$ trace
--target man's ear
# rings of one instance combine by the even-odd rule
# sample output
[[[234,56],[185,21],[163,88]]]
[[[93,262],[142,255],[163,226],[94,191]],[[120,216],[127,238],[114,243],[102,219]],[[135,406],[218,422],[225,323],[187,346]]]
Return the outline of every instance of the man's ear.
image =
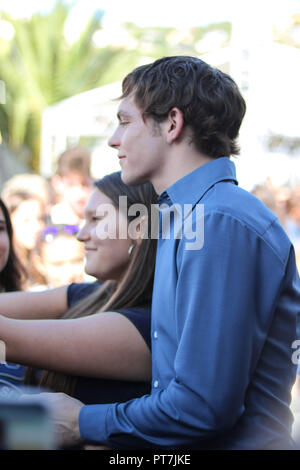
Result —
[[[183,113],[178,108],[174,107],[170,111],[168,115],[167,122],[167,142],[171,144],[172,143],[176,140],[178,139],[181,134],[183,129],[184,123]]]

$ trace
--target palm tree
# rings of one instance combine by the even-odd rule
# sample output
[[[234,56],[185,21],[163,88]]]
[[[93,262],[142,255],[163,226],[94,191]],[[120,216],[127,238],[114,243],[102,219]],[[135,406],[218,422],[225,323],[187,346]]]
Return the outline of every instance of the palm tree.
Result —
[[[111,46],[99,47],[94,42],[95,33],[101,29],[102,11],[98,9],[88,22],[77,40],[71,44],[66,40],[65,29],[68,17],[73,6],[63,0],[58,0],[52,10],[46,14],[35,14],[29,19],[14,19],[2,12],[2,17],[14,27],[14,38],[8,43],[0,39],[0,79],[6,83],[6,103],[0,106],[0,138],[6,143],[21,157],[29,153],[29,163],[37,172],[39,168],[40,139],[41,129],[41,116],[45,107],[78,93],[119,80],[137,65],[164,55],[184,54],[193,55],[200,53],[193,47],[209,28],[221,27],[218,25],[192,29],[189,40],[179,38],[176,28],[140,28],[130,23],[126,24],[127,33],[135,43],[134,48],[112,42]],[[222,28],[228,30],[228,24],[224,24]]]
[[[23,147],[29,149],[31,156],[31,164],[34,169],[39,170],[39,157],[41,118],[42,112],[45,107],[70,96],[93,88],[102,84],[102,75],[119,54],[120,50],[107,48],[97,49],[93,43],[93,35],[101,26],[102,12],[98,10],[91,18],[78,39],[72,44],[68,44],[65,35],[65,24],[72,7],[59,0],[48,15],[36,14],[27,20],[13,19],[8,15],[2,13],[2,17],[13,25],[15,33],[14,37],[4,52],[0,42],[0,79],[6,83],[6,103],[0,106],[0,129],[3,139],[14,149],[20,152]]]

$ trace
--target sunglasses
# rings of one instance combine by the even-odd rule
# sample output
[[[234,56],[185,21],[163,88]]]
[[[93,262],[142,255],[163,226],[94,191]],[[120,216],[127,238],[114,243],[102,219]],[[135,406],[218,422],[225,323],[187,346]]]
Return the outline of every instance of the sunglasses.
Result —
[[[76,235],[79,231],[79,227],[76,223],[76,225],[70,225],[58,224],[60,225],[55,225],[49,226],[45,229],[43,231],[41,234],[42,239],[43,239],[48,242],[50,242],[58,235],[62,233],[65,233],[70,236],[72,235]]]

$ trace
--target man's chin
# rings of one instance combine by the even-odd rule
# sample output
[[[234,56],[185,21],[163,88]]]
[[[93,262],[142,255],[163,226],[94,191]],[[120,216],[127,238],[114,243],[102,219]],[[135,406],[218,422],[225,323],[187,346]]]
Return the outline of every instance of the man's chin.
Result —
[[[124,183],[130,186],[136,186],[147,182],[148,181],[140,176],[129,174],[126,172],[122,171],[121,174],[121,178],[123,182]]]

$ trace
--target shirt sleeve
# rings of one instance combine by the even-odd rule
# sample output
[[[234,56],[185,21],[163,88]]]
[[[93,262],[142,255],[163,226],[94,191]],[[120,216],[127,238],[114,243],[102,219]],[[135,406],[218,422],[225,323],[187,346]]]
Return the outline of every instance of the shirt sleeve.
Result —
[[[98,288],[101,287],[102,283],[98,282],[93,282],[89,283],[72,283],[68,286],[67,291],[67,299],[68,307],[70,308],[78,302],[82,300],[92,293]]]
[[[151,310],[150,306],[143,306],[145,307],[139,306],[128,309],[113,310],[125,316],[132,322],[139,332],[144,339],[146,343],[151,351]],[[103,284],[99,282],[95,282],[93,283],[73,283],[68,286],[67,291],[67,297],[68,307],[70,308],[78,302],[82,300],[92,293]]]
[[[144,339],[146,343],[151,351],[151,311],[150,307],[133,307],[129,309],[113,310],[120,313],[128,318],[132,322],[139,332]]]
[[[280,309],[285,312],[285,321],[281,339],[283,344],[291,344],[295,327],[296,310],[299,305],[299,286],[294,257],[286,258],[284,263],[261,237],[233,217],[222,214],[208,214],[205,218],[205,235],[203,248],[199,250],[185,250],[181,239],[177,255],[178,275],[175,316],[178,346],[174,364],[174,376],[165,389],[153,390],[152,394],[123,404],[85,406],[81,409],[79,420],[80,432],[85,440],[107,443],[110,447],[122,449],[153,448],[193,448],[200,440],[216,438],[232,428],[244,411],[244,401],[247,388],[262,351],[274,314],[280,292],[286,291],[282,297]],[[272,360],[282,360],[282,350],[275,345]]]

